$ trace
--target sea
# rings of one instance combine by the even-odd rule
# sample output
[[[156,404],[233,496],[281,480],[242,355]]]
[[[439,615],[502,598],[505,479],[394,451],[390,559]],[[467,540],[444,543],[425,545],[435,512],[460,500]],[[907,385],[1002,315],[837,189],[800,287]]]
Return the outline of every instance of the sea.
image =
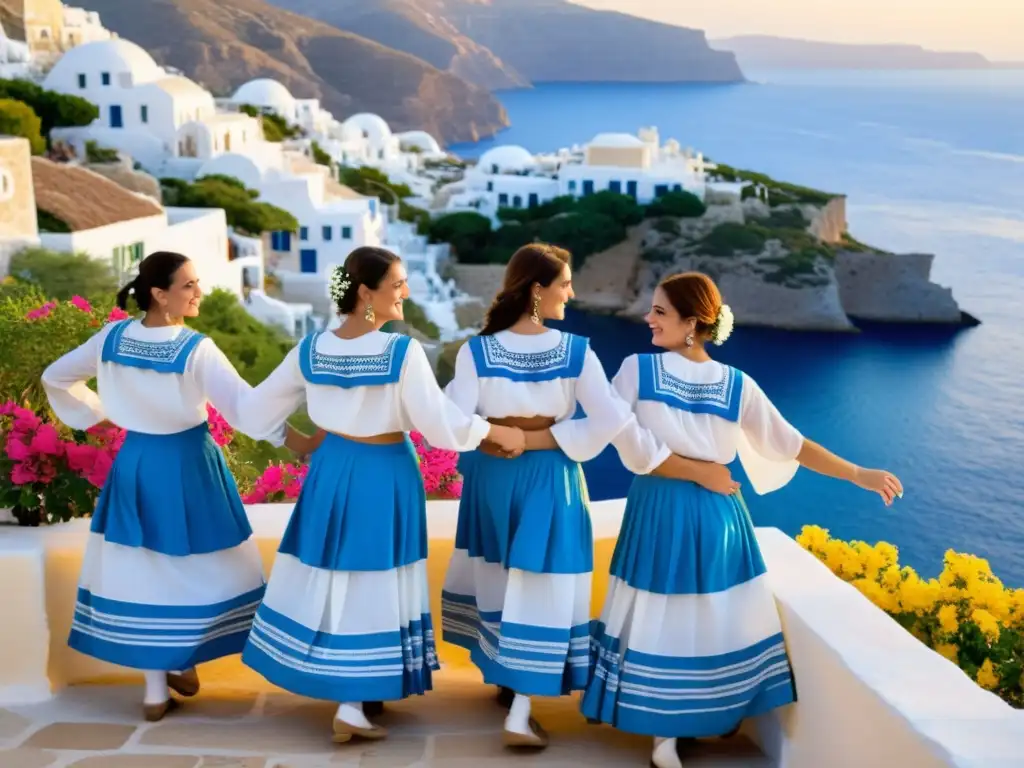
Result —
[[[963,309],[982,321],[980,326],[960,329],[865,324],[858,335],[785,332],[741,327],[712,355],[754,376],[779,409],[803,434],[855,463],[892,471],[902,480],[906,495],[887,509],[879,498],[851,485],[802,470],[788,487],[764,496],[745,493],[755,523],[797,535],[805,524],[822,525],[838,538],[890,542],[899,547],[901,561],[928,576],[938,575],[947,549],[984,556],[1007,585],[1024,586],[1024,70],[958,72],[747,72],[748,83],[721,85],[655,84],[549,84],[497,94],[508,110],[512,127],[490,140],[450,148],[463,157],[475,157],[493,146],[516,143],[535,153],[584,143],[600,132],[635,132],[643,126],[658,126],[663,141],[672,138],[716,161],[848,196],[849,227],[856,239],[896,252],[935,253],[933,280],[950,288]],[[610,377],[628,354],[652,350],[645,325],[571,311],[563,327],[588,336]],[[631,479],[611,448],[584,466],[592,499],[625,497]]]

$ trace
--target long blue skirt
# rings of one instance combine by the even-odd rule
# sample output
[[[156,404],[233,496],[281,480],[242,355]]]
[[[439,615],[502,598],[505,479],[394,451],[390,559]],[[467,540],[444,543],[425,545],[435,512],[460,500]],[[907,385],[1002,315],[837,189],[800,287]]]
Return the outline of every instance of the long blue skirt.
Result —
[[[664,737],[704,737],[725,734],[743,720],[795,701],[795,689],[780,622],[753,527],[740,498],[718,495],[691,483],[648,476],[635,477],[629,493],[622,527],[612,560],[609,591],[601,617],[593,628],[591,676],[580,706],[586,716],[629,732]]]
[[[264,587],[262,565],[241,500],[220,448],[212,440],[206,422],[184,432],[167,435],[128,432],[98,499],[83,564],[69,645],[82,653],[122,666],[159,670],[180,670],[242,650]]]
[[[425,490],[411,442],[379,445],[360,443],[330,433],[312,457],[309,472],[280,546],[270,580],[242,658],[244,662],[274,684],[299,695],[336,701],[396,700],[432,689],[432,672],[438,668],[426,572],[427,543]]]
[[[522,694],[556,696],[584,688],[589,662],[590,598],[593,546],[587,489],[581,467],[558,450],[529,452],[511,460],[478,452],[464,453],[459,462],[464,481],[455,545],[442,596],[442,622],[444,639],[467,649],[486,682],[508,687]]]

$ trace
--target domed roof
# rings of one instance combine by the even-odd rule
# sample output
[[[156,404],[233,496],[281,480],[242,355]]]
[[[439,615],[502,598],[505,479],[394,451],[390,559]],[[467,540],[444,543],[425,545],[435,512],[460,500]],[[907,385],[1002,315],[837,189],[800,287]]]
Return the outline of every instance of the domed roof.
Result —
[[[442,151],[440,146],[436,139],[426,131],[417,130],[397,134],[403,148],[410,146],[416,147],[422,151],[428,153],[441,153]]]
[[[529,151],[519,145],[504,145],[489,150],[480,157],[477,167],[487,173],[493,173],[496,166],[499,173],[519,171],[535,167],[535,159]]]
[[[48,74],[43,86],[48,88],[47,83],[60,83],[77,77],[78,73],[100,71],[112,73],[115,86],[120,84],[116,75],[130,72],[132,85],[147,83],[167,76],[167,74],[143,48],[133,42],[120,38],[114,38],[109,40],[90,42],[73,48],[62,55]]]
[[[392,136],[392,132],[386,121],[378,115],[369,113],[360,113],[347,118],[342,125],[346,127],[350,126],[359,130],[361,134],[374,141],[382,142],[388,139]]]
[[[295,100],[287,88],[276,80],[268,79],[257,79],[248,82],[239,87],[231,98],[237,104],[247,104],[257,107],[272,109],[283,112],[291,112],[294,108]]]
[[[624,133],[601,133],[594,137],[588,146],[607,148],[629,148],[644,147],[645,143],[636,136]]]

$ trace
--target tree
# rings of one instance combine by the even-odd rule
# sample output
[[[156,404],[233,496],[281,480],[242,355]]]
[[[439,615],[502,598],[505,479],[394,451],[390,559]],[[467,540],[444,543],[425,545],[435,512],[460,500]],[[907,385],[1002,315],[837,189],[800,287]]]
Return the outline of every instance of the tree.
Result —
[[[96,105],[81,97],[67,95],[44,89],[35,83],[25,80],[10,80],[0,79],[0,98],[7,98],[17,100],[29,105],[41,121],[41,134],[47,136],[54,127],[77,127],[90,125],[100,114]]]
[[[651,202],[647,207],[647,217],[661,217],[663,216],[700,218],[706,211],[706,207],[703,201],[695,194],[685,191],[671,191]]]
[[[483,215],[473,212],[458,212],[439,217],[430,223],[429,238],[431,242],[445,242],[449,243],[458,260],[464,263],[481,263],[477,260],[487,247],[490,241],[492,229],[490,220]]]
[[[624,240],[627,234],[624,226],[609,216],[599,213],[585,213],[581,212],[552,218],[542,224],[538,232],[540,240],[569,250],[573,254],[574,266],[578,268],[589,255],[609,248]]]
[[[118,289],[117,279],[108,261],[96,259],[84,253],[66,253],[40,248],[28,248],[19,251],[11,257],[9,272],[16,280],[36,286],[46,297],[64,301],[75,295],[96,296],[113,293]]]
[[[639,224],[644,218],[644,210],[633,197],[605,190],[592,195],[588,195],[579,199],[577,209],[580,213],[601,214],[606,216],[627,227]]]
[[[46,143],[41,134],[41,121],[31,107],[23,102],[11,99],[0,99],[0,135],[21,136],[29,141],[32,154],[41,156],[46,148]]]
[[[161,187],[164,204],[178,207],[221,208],[225,210],[227,223],[238,231],[255,236],[267,231],[297,231],[300,225],[293,215],[282,209],[265,202],[257,202],[258,192],[247,188],[236,178],[218,175],[204,176],[192,184],[176,179],[161,179]]]

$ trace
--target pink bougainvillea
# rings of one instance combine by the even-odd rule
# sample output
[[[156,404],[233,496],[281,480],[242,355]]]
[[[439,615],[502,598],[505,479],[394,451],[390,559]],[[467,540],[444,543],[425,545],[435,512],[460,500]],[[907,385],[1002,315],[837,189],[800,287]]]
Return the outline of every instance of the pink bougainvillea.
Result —
[[[275,463],[269,465],[256,481],[252,490],[247,494],[243,496],[243,502],[248,504],[285,502],[297,499],[308,472],[308,466],[303,464],[293,464]]]
[[[71,305],[86,313],[93,313],[93,306],[83,297],[75,295],[68,301]]]
[[[425,441],[421,433],[415,431],[410,433],[410,437],[414,445],[418,457],[426,491],[428,495],[442,498],[457,498],[461,496],[462,481],[457,468],[459,453],[430,447]]]
[[[126,319],[130,317],[129,313],[119,307],[114,307],[110,312],[106,318],[106,322],[113,322]]]

